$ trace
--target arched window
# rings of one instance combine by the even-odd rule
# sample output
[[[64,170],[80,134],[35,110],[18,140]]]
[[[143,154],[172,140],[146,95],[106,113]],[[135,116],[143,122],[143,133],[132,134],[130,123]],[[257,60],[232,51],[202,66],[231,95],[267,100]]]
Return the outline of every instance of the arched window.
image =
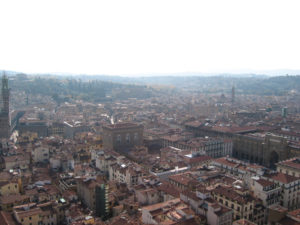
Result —
[[[130,143],[130,134],[128,132],[126,135],[126,142],[129,143]]]
[[[121,135],[119,133],[117,136],[117,143],[121,143]]]
[[[134,141],[137,141],[138,139],[138,133],[134,133]]]

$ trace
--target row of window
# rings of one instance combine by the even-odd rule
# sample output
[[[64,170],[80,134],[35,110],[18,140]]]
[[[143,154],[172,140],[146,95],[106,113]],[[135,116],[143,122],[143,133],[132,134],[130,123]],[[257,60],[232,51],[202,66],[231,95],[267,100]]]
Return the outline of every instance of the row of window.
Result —
[[[291,175],[295,177],[296,175],[296,173],[294,172],[289,173],[289,171],[287,170],[284,172],[288,175]],[[281,168],[280,171],[282,173],[283,173]]]
[[[125,141],[128,143],[130,143],[130,135],[128,132],[125,137]],[[121,143],[121,135],[119,135],[121,134],[117,135],[117,142],[120,143]],[[134,133],[134,141],[137,141],[138,139],[138,133]]]
[[[228,201],[225,201],[225,206],[229,207],[229,205]],[[237,205],[236,209],[239,213],[240,211],[240,207],[238,206]],[[220,198],[219,201],[222,205],[223,203],[223,199]],[[231,204],[231,208],[234,209],[234,204]],[[248,209],[246,206],[244,210],[247,211]],[[252,205],[250,205],[250,210],[252,210]],[[217,200],[217,196],[215,199]]]
[[[9,191],[10,190],[10,186],[8,186]],[[17,188],[17,185],[15,185],[15,188]]]

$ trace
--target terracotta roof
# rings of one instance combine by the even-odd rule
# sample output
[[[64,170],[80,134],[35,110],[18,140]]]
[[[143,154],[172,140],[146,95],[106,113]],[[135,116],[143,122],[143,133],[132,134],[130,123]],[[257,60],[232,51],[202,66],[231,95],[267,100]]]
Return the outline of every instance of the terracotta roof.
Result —
[[[237,180],[237,179],[227,176],[222,176],[222,179],[223,183],[227,184],[231,184]]]
[[[13,203],[12,204],[17,202],[21,202],[27,199],[29,199],[29,197],[27,195],[13,194],[11,195],[0,196],[0,203],[3,204],[9,204]]]
[[[137,127],[142,126],[134,123],[115,123],[117,124],[104,125],[103,128],[106,127],[104,128],[115,129],[125,129],[135,127]]]
[[[162,208],[168,206],[181,204],[179,203],[181,202],[179,198],[176,198],[165,202],[155,204],[148,206],[143,207],[142,209],[143,209],[147,210],[151,212]]]
[[[252,132],[257,130],[257,128],[253,126],[237,127],[232,127],[218,126],[214,126],[212,129],[212,130],[224,133],[234,133],[236,134],[241,133]]]
[[[279,162],[278,165],[281,165],[290,167],[300,170],[300,159],[296,158],[291,158],[293,159],[289,159],[284,161]]]
[[[281,213],[285,213],[289,210],[288,209],[282,206],[278,205],[273,205],[269,206],[269,210],[270,209],[274,211],[276,211]]]
[[[35,188],[33,189],[25,190],[25,194],[28,196],[38,195],[36,194],[38,194],[38,190]]]
[[[31,209],[23,211],[15,211],[15,212],[18,216],[21,219],[27,217],[41,214],[43,211],[39,208],[34,208],[32,209]]]
[[[278,172],[271,174],[264,175],[267,177],[273,180],[278,181],[282,183],[287,184],[295,181],[300,179],[300,178],[298,178],[293,176]]]
[[[177,198],[180,196],[180,191],[175,187],[169,183],[167,182],[165,182],[161,184],[158,188],[158,190],[165,193]]]
[[[114,219],[112,219],[113,221],[111,223],[111,225],[127,225],[138,224],[138,221],[136,221],[134,222],[129,219],[131,218],[127,218],[124,216]]]
[[[274,182],[263,179],[260,179],[256,181],[264,187],[270,186],[274,184]]]
[[[185,123],[186,126],[195,127],[195,128],[200,127],[203,123],[199,121],[191,121],[193,122],[189,122]]]
[[[151,194],[154,194],[158,192],[157,190],[152,188],[148,188],[148,189],[143,190],[139,193],[144,194],[149,194],[147,193]]]
[[[225,214],[226,213],[231,212],[229,211],[233,211],[232,210],[223,206],[219,204],[218,205],[220,208],[220,210],[215,212],[215,214],[219,216],[219,217]]]
[[[300,209],[298,209],[288,212],[288,215],[297,219],[298,221],[300,218]]]
[[[3,225],[17,225],[17,224],[14,220],[11,214],[12,213],[1,211],[0,212],[0,224]]]
[[[239,225],[256,225],[256,223],[254,223],[248,220],[244,219],[242,219],[234,221],[234,224]]]
[[[256,131],[258,129],[254,126],[246,126],[244,127],[233,127],[231,128],[231,132],[236,133],[240,133]]]
[[[192,185],[197,185],[199,182],[193,178],[192,177],[188,177],[187,174],[175,174],[177,175],[173,175],[169,177],[169,180],[171,180],[175,182],[179,183],[185,186]]]
[[[200,156],[196,157],[190,158],[189,162],[190,164],[203,162],[213,159],[209,156]]]
[[[199,223],[194,219],[196,218],[193,218],[189,219],[175,223],[174,225],[198,225]]]
[[[212,160],[214,161],[221,164],[231,167],[235,167],[239,164],[238,163],[227,160],[227,158],[225,157],[221,157],[223,158],[219,158]]]
[[[231,130],[230,127],[224,127],[218,126],[214,126],[212,129],[212,130],[224,133],[228,133],[232,131]]]
[[[239,194],[231,188],[227,187],[218,186],[213,190],[213,194],[214,193],[225,196],[226,197],[232,201],[236,201],[240,204],[244,204],[248,202],[253,200],[254,199],[250,197],[252,196],[243,196]]]
[[[60,192],[60,191],[57,186],[53,185],[44,185],[44,188],[47,192],[47,194],[52,195],[59,194]]]
[[[187,196],[189,198],[195,200],[193,201],[197,201],[201,200],[201,199],[197,197],[196,193],[191,191],[184,191],[180,194]]]
[[[64,197],[69,198],[74,197],[72,196],[77,196],[76,192],[72,190],[65,190],[62,194]]]
[[[210,193],[210,192],[204,185],[200,185],[196,187],[198,188],[196,190],[201,193]]]
[[[183,136],[177,135],[176,134],[174,135],[163,136],[162,139],[164,139],[168,141],[175,142],[177,142],[182,140],[185,138]]]
[[[285,218],[281,220],[280,219],[279,224],[282,225],[300,225],[300,223],[290,218]]]

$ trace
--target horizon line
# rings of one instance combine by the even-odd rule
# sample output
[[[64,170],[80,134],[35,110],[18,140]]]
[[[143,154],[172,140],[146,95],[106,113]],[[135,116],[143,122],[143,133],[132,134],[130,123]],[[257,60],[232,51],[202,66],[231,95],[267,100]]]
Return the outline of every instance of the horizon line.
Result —
[[[236,76],[241,75],[241,76],[245,75],[266,76],[284,76],[286,75],[291,76],[295,76],[300,75],[300,69],[286,69],[264,70],[245,70],[235,71],[213,72],[195,72],[191,71],[181,72],[164,72],[142,73],[132,73],[118,74],[96,73],[87,73],[65,72],[27,72],[14,70],[10,70],[0,69],[1,73],[23,74],[36,76],[37,75],[45,75],[68,76],[96,76],[119,77],[137,78],[142,77],[170,77],[175,76],[182,77],[186,76],[187,77],[201,76],[205,77],[212,76],[217,76],[232,75]]]

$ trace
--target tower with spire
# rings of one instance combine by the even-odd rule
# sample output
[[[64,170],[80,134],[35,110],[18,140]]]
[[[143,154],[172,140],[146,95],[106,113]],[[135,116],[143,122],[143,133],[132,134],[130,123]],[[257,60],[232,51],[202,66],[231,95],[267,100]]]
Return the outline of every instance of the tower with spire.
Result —
[[[0,118],[0,138],[9,138],[11,133],[10,124],[10,116],[9,103],[10,91],[8,85],[8,79],[4,72],[2,77],[1,94],[1,99]]]
[[[233,85],[232,87],[231,100],[233,104],[235,101],[235,88]]]

